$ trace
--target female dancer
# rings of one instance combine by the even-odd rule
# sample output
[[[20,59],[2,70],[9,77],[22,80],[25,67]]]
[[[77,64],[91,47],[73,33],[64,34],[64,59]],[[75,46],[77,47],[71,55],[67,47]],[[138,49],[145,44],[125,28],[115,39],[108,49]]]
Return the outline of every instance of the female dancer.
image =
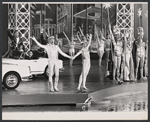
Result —
[[[124,35],[125,39],[125,44],[126,42],[125,51],[125,63],[124,76],[124,80],[134,80],[134,69],[133,71],[134,67],[132,53],[133,46],[134,38],[131,34],[131,31],[129,30],[128,29],[125,33],[125,37]],[[130,75],[130,79],[129,77]]]
[[[69,50],[69,54],[72,58],[74,56],[75,52],[75,41],[74,43],[73,38],[71,42],[65,33],[64,31],[63,33],[68,41],[69,43],[69,48],[70,46]],[[73,61],[74,60],[70,59],[70,67],[72,67]]]
[[[72,58],[74,59],[81,54],[82,54],[82,70],[79,80],[79,82],[77,90],[79,91],[83,90],[81,88],[82,86],[84,91],[85,90],[87,89],[85,85],[86,83],[86,79],[90,69],[91,64],[90,63],[90,57],[89,48],[91,43],[92,35],[91,33],[88,37],[90,37],[88,39],[88,43],[86,37],[83,38],[83,43],[82,41],[83,46],[82,49]]]
[[[122,81],[120,79],[120,71],[121,63],[121,59],[122,57],[124,61],[124,55],[123,51],[124,53],[124,47],[123,49],[124,45],[124,44],[121,38],[121,34],[119,28],[118,30],[117,26],[114,26],[113,30],[114,34],[114,36],[111,30],[111,25],[109,25],[109,30],[111,35],[112,41],[114,48],[113,64],[113,79],[115,82],[117,77],[117,81],[118,83],[118,80],[121,84]],[[116,73],[117,75],[117,76],[115,79]]]
[[[70,43],[69,55],[72,57],[74,56],[75,52],[75,42],[72,40]],[[71,58],[70,62],[70,66],[71,68],[73,64],[73,60]]]
[[[97,42],[98,46],[97,51],[99,58],[99,67],[103,66],[101,64],[101,63],[104,52],[104,44],[105,44],[104,40],[105,40],[102,34],[102,32],[100,32],[100,36],[99,38],[98,33],[96,33],[97,37]]]
[[[142,27],[138,27],[137,29],[138,33],[138,40],[135,42],[136,46],[136,63],[135,76],[135,80],[137,80],[138,71],[139,65],[140,63],[140,71],[141,79],[144,79],[143,75],[143,71],[144,63],[146,55],[145,56],[146,51],[145,53],[147,45],[147,44],[148,43],[143,41],[144,31]]]

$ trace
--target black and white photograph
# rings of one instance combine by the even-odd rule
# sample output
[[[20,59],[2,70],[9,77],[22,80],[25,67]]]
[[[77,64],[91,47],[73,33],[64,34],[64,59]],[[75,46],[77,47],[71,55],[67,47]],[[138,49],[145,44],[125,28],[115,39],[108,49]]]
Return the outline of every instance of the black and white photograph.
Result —
[[[148,118],[148,2],[67,2],[27,2],[2,2],[2,17],[2,38],[1,42],[2,46],[2,115],[2,120],[147,120]]]

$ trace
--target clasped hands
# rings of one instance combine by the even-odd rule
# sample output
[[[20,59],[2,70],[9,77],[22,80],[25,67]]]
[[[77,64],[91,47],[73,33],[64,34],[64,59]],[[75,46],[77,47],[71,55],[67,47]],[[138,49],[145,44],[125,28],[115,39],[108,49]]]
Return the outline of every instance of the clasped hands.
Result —
[[[75,56],[70,56],[70,59],[73,60],[75,59]]]

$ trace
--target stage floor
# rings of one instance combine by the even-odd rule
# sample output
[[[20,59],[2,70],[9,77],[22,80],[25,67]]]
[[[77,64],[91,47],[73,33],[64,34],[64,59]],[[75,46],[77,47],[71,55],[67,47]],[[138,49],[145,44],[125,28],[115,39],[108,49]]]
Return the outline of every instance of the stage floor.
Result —
[[[59,93],[76,93],[78,84],[79,78],[81,71],[82,67],[81,60],[78,59],[74,61],[73,67],[70,67],[69,64],[69,60],[63,60],[64,69],[63,72],[60,72],[60,77],[58,87],[60,91]],[[105,65],[105,61],[102,62],[103,67],[98,67],[98,60],[91,60],[91,66],[90,71],[87,77],[87,80],[86,85],[88,89],[87,93],[90,93],[99,90],[105,89],[111,87],[119,85],[114,83],[113,82],[111,79],[103,77],[106,71]],[[37,94],[44,93],[55,94],[50,92],[49,93],[48,84],[48,79],[44,78],[44,77],[42,74],[41,76],[37,76],[33,79],[29,79],[31,80],[21,82],[21,83],[17,89],[13,90],[2,90],[2,95],[20,95],[33,94]],[[131,84],[136,82],[125,82],[122,84]],[[138,80],[137,82],[146,82],[147,80],[146,81],[142,81]]]

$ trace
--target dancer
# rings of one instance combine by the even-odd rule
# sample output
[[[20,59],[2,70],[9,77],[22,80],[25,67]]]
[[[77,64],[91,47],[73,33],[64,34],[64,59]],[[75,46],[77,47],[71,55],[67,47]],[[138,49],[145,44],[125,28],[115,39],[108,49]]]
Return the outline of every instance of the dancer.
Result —
[[[103,40],[105,40],[102,34],[102,32],[100,32],[100,38],[98,35],[98,31],[96,29],[97,40],[97,44],[98,46],[97,51],[99,58],[99,67],[102,67],[101,63],[104,52],[104,47],[105,41]]]
[[[72,58],[74,56],[75,52],[75,43],[72,38],[71,41],[69,39],[65,33],[66,32],[63,32],[65,36],[69,43],[69,54]],[[71,68],[73,64],[73,60],[71,58],[70,62],[70,66]]]
[[[81,87],[84,89],[82,90],[87,90],[85,83],[86,85],[86,79],[90,69],[91,64],[90,63],[90,57],[89,48],[91,44],[92,34],[91,34],[87,37],[89,37],[87,40],[85,36],[83,39],[82,45],[83,43],[82,49],[72,58],[74,59],[81,54],[82,54],[82,71],[79,79],[79,83],[77,89],[79,92],[82,91]],[[88,43],[87,41],[88,39]]]
[[[124,45],[122,39],[121,40],[121,35],[120,30],[116,27],[118,26],[114,26],[113,29],[113,30],[115,37],[114,37],[112,32],[111,30],[111,26],[109,23],[109,30],[111,35],[112,41],[114,48],[113,64],[113,81],[118,82],[116,83],[120,82],[119,83],[123,82],[119,79],[120,75],[121,58],[125,59],[124,58],[124,53],[123,55],[124,50],[123,49]],[[117,72],[117,77],[115,77],[116,75],[116,70]]]
[[[105,48],[104,46],[106,57],[106,72],[105,76],[106,78],[109,74],[108,66],[109,62],[109,56],[111,48],[111,35],[109,34],[108,33],[107,38],[105,42]]]
[[[135,42],[137,50],[136,48],[136,67],[135,74],[135,78],[137,81],[137,77],[139,65],[140,62],[140,71],[141,79],[144,79],[143,75],[143,71],[144,63],[146,55],[145,56],[146,47],[148,44],[147,43],[143,41],[144,31],[142,27],[138,27],[137,29],[138,33],[138,40]]]
[[[125,46],[125,61],[124,76],[124,80],[134,80],[134,68],[133,59],[132,55],[133,43],[135,39],[134,38],[132,34],[131,36],[131,31],[130,30],[126,30],[125,35],[125,41],[126,45]],[[130,79],[129,77],[130,75]]]
[[[146,46],[145,61],[144,66],[144,76],[146,80],[148,76],[148,46]],[[148,44],[148,40],[146,40],[147,45]]]
[[[47,45],[43,45],[38,42],[35,38],[35,37],[30,38],[34,41],[35,41],[36,44],[42,48],[44,48],[46,51],[48,55],[48,59],[49,63],[48,62],[49,72],[49,85],[51,86],[50,89],[51,92],[55,92],[53,91],[59,92],[58,88],[56,87],[58,87],[59,73],[58,54],[59,53],[65,57],[69,58],[70,59],[72,58],[63,52],[61,50],[57,45],[54,45],[54,36],[52,36],[48,38],[48,43]],[[55,73],[55,81],[53,86],[53,84],[52,77]]]

